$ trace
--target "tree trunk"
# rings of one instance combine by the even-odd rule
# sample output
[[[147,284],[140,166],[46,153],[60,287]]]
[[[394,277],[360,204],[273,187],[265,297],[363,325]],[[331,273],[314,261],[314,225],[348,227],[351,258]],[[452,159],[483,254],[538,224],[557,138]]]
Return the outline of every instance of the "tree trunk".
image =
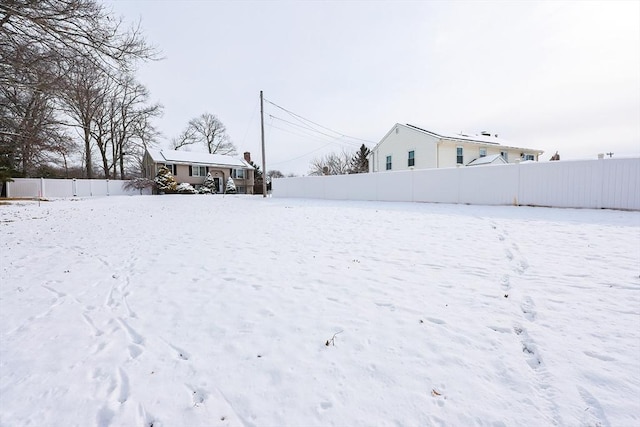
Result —
[[[65,176],[68,180],[69,176],[69,173],[67,159],[66,155],[63,153],[61,153],[61,154],[63,158],[65,172]]]
[[[120,152],[120,158],[119,156],[120,166],[120,179],[123,180],[125,179],[124,166],[124,156],[122,152]]]
[[[93,177],[92,165],[91,152],[91,137],[89,127],[85,123],[84,129],[85,155],[86,171],[86,175],[88,179],[92,179]]]

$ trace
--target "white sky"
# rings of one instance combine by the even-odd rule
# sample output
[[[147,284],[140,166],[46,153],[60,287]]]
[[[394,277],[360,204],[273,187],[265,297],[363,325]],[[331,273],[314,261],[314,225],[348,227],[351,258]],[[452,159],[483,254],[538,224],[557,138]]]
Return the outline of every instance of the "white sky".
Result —
[[[346,135],[367,140],[371,149],[396,122],[409,123],[428,129],[473,132],[488,130],[522,147],[545,149],[544,162],[557,150],[563,159],[596,158],[597,153],[613,152],[615,157],[640,156],[640,1],[573,2],[316,2],[104,1],[130,23],[140,19],[147,39],[161,49],[166,59],[142,66],[138,78],[150,88],[153,98],[165,105],[165,116],[156,123],[165,137],[162,146],[169,147],[169,140],[185,128],[189,120],[206,111],[219,116],[240,153],[250,151],[255,162],[261,164],[259,94],[263,89],[265,98],[301,116]],[[307,132],[279,119],[300,124],[296,118],[265,102],[266,168],[306,175],[311,158],[330,151],[357,150],[362,141]]]

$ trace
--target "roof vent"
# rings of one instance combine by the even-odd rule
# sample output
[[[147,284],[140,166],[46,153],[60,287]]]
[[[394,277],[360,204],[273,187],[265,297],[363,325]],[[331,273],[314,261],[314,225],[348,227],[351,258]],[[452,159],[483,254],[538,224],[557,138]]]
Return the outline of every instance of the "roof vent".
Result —
[[[486,136],[491,136],[491,133],[487,131],[483,131],[482,130],[481,135]]]

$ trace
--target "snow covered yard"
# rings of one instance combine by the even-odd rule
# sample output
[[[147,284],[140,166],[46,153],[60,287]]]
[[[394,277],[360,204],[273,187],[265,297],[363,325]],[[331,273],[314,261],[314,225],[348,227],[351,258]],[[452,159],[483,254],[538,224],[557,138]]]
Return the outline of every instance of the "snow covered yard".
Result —
[[[640,212],[276,199],[236,196],[141,196],[0,205],[0,426],[71,426],[513,426],[517,425],[640,426]]]

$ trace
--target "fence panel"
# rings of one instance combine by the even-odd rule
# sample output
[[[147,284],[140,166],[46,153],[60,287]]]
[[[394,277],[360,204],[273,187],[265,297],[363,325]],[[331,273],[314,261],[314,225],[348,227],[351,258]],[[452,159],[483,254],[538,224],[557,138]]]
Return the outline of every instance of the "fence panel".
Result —
[[[640,209],[640,159],[622,159],[616,162],[612,162],[609,160],[602,162],[602,173],[603,177],[602,186],[602,203],[605,207],[609,206],[621,209]]]
[[[14,178],[14,182],[7,182],[7,197],[31,197],[33,198],[40,197],[41,193],[41,179],[34,179]]]
[[[51,179],[29,178],[14,178],[14,182],[7,182],[7,197],[30,198],[44,197],[49,198],[84,197],[91,197],[117,195],[137,195],[142,193],[138,190],[125,190],[124,185],[129,181],[123,180],[112,180],[94,179],[90,180],[80,179]],[[144,189],[142,194],[151,194],[151,189]]]
[[[74,184],[73,180],[59,179],[43,179],[44,188],[43,193],[43,197],[72,197],[74,194],[73,184]]]
[[[371,174],[373,177],[368,177],[369,174],[355,174],[353,175],[349,175],[349,179],[346,180],[346,185],[349,189],[350,200],[377,200],[378,186],[379,181],[377,175],[379,174]]]
[[[401,201],[503,205],[517,204],[522,205],[576,208],[606,208],[640,210],[640,158],[628,159],[605,159],[578,161],[535,162],[531,163],[373,173],[340,176],[284,178],[273,180],[273,197],[295,197],[360,200]]]
[[[93,196],[92,181],[94,180],[76,180],[76,192],[75,196],[82,197],[89,197]]]
[[[459,168],[460,177],[459,186],[459,203],[491,205],[511,205],[517,203],[518,187],[518,165],[513,164],[511,165],[500,165],[484,167],[482,166],[477,166],[469,168]]]
[[[392,201],[413,201],[413,171],[399,171],[394,173],[380,173],[382,179],[378,179],[377,192],[378,195],[377,200]]]
[[[412,172],[414,175],[414,188],[413,201],[420,202],[455,203],[459,203],[460,174],[458,168],[448,168],[444,169],[437,169],[415,170]]]
[[[132,191],[125,190],[124,186],[125,186],[128,181],[126,180],[108,180],[108,187],[109,195],[122,195],[139,194],[139,191],[136,190]]]

